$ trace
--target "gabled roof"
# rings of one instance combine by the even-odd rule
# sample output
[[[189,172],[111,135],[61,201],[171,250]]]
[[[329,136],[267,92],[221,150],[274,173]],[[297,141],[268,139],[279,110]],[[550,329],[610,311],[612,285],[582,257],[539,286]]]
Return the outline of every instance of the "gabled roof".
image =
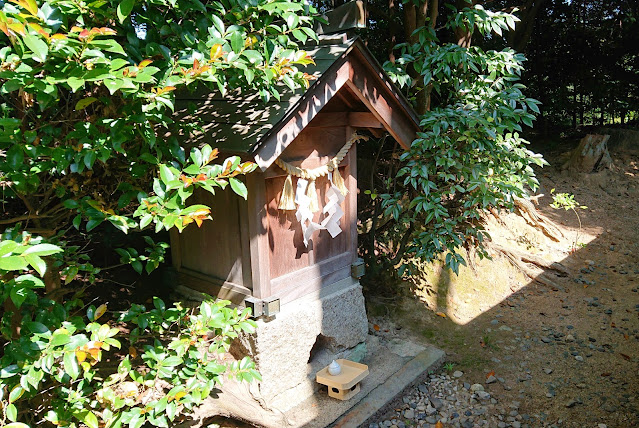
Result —
[[[196,114],[203,122],[203,131],[191,134],[189,140],[199,145],[207,143],[223,152],[251,155],[263,170],[268,168],[298,134],[340,90],[346,87],[355,94],[402,146],[408,147],[419,129],[417,117],[408,102],[391,82],[375,59],[358,38],[347,40],[343,38],[330,44],[324,44],[307,51],[317,64],[306,67],[304,71],[317,77],[308,90],[294,92],[286,87],[278,88],[282,95],[280,101],[274,100],[264,103],[258,94],[242,95],[229,94],[223,99],[218,92],[207,94],[184,94],[179,96],[177,104],[178,116],[187,118],[186,107],[189,102],[195,102],[198,106]]]

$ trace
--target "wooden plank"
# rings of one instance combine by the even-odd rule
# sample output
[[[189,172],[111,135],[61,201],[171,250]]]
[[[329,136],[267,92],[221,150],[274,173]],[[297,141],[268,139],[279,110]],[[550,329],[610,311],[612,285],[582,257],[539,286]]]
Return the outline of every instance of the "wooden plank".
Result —
[[[286,295],[298,297],[307,293],[350,276],[350,270],[352,255],[350,251],[337,255],[300,270],[295,271],[283,276],[271,280],[271,286],[272,294],[281,298]],[[298,289],[298,291],[292,291]]]
[[[382,123],[377,119],[373,113],[367,112],[331,112],[327,113],[319,113],[308,125],[308,127],[316,127],[320,128],[344,126],[352,126],[356,128],[383,128]]]
[[[350,252],[352,256],[351,263],[353,263],[357,257],[358,251],[357,213],[357,197],[358,193],[357,180],[357,144],[354,144],[348,154],[349,163],[345,170],[347,179],[345,180],[345,184],[349,192],[347,196],[349,202],[345,208],[345,216],[350,226],[349,230],[350,234]],[[352,132],[352,128],[348,128],[347,132]]]
[[[384,126],[387,131],[394,137],[403,148],[409,149],[417,134],[420,129],[412,116],[412,112],[407,112],[401,102],[399,97],[386,82],[384,75],[373,68],[370,62],[365,61],[362,52],[357,51],[358,55],[349,55],[349,64],[352,65],[350,79],[345,85],[352,90]]]
[[[254,297],[262,299],[271,295],[270,285],[269,262],[269,244],[267,224],[266,191],[264,175],[261,172],[257,171],[247,175],[247,187],[251,190],[248,194],[247,214],[248,224],[248,231],[250,242],[250,258],[251,280],[252,287]]]
[[[382,123],[377,119],[373,113],[369,112],[350,112],[348,115],[348,125],[357,128],[384,128]]]
[[[351,65],[342,60],[338,62],[322,76],[321,81],[310,89],[296,108],[293,115],[281,122],[279,126],[262,140],[255,154],[255,161],[263,171],[267,169],[293,141],[318,113],[322,108],[346,83],[350,77]]]
[[[251,290],[238,284],[209,276],[187,269],[182,269],[178,274],[178,279],[180,284],[192,289],[221,299],[228,300],[235,304],[242,304],[245,298],[251,296]]]
[[[250,240],[251,240],[249,224],[249,207],[248,200],[240,199],[239,206],[238,221],[239,223],[241,248],[242,272],[243,284],[246,288],[253,289],[253,276],[251,258],[251,251]],[[256,192],[254,188],[249,186],[255,186],[254,182],[248,179],[249,173],[246,177],[247,192],[250,193]]]
[[[192,204],[203,204],[211,207],[213,220],[204,222],[199,229],[194,222],[184,229],[172,242],[178,242],[180,258],[180,269],[184,268],[201,274],[223,279],[236,284],[247,285],[244,281],[242,263],[243,246],[249,244],[240,239],[242,226],[239,220],[239,207],[242,199],[229,190],[219,191],[214,196],[203,190],[197,190],[192,197]]]

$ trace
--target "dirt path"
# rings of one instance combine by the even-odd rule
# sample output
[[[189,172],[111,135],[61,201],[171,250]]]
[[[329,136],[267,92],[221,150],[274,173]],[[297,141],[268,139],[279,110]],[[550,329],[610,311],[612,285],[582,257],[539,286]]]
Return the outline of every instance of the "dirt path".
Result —
[[[448,370],[464,372],[458,382],[460,391],[473,384],[481,384],[496,402],[507,408],[516,402],[519,419],[505,422],[503,426],[639,427],[639,204],[639,156],[614,152],[615,165],[612,171],[574,177],[562,175],[551,167],[541,171],[542,194],[539,210],[559,225],[565,237],[559,242],[554,242],[513,216],[503,217],[507,226],[492,222],[491,227],[499,243],[507,243],[521,251],[561,263],[571,274],[557,277],[556,272],[537,270],[552,285],[541,285],[520,273],[504,258],[496,254],[495,260],[479,262],[475,272],[468,268],[458,277],[452,277],[444,271],[426,269],[423,279],[407,286],[403,297],[393,300],[371,299],[369,306],[372,333],[385,336],[398,335],[425,340],[442,348],[449,356]],[[558,192],[573,193],[577,201],[589,208],[579,211],[583,225],[577,252],[569,251],[578,227],[574,212],[551,209],[550,191],[553,187]],[[395,419],[396,424],[430,426],[434,419],[417,418],[418,411],[410,409],[410,398],[398,403],[398,410],[381,420]],[[465,426],[458,421],[454,423],[448,419],[443,426]],[[416,391],[406,391],[405,397],[421,394]],[[548,153],[545,157],[551,161],[558,153]],[[409,420],[403,416],[406,410],[415,418]]]

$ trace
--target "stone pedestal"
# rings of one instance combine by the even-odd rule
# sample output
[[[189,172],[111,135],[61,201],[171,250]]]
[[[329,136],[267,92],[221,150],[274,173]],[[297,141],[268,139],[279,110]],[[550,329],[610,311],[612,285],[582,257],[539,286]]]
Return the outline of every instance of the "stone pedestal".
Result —
[[[351,277],[324,288],[320,292],[307,295],[281,307],[281,312],[271,319],[259,319],[256,333],[242,336],[232,348],[231,352],[237,358],[247,354],[253,358],[263,379],[259,384],[259,399],[263,400],[265,407],[285,412],[315,393],[319,386],[315,381],[315,373],[336,358],[348,358],[354,347],[366,340],[368,327],[363,294],[359,282]]]

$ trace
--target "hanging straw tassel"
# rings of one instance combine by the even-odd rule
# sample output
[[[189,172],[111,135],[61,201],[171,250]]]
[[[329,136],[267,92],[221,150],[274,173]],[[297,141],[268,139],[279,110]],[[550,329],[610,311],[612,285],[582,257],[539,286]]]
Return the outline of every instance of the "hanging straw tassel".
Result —
[[[346,196],[348,192],[348,190],[345,185],[344,181],[340,173],[339,172],[339,168],[335,168],[332,173],[333,175],[333,183],[344,196]]]
[[[295,199],[294,192],[291,175],[289,174],[286,179],[283,187],[282,194],[278,208],[278,209],[283,210],[296,210],[295,203]]]
[[[306,196],[308,196],[310,200],[309,205],[309,210],[314,213],[319,211],[319,208],[316,187],[314,178],[308,182],[309,183],[307,187]]]

